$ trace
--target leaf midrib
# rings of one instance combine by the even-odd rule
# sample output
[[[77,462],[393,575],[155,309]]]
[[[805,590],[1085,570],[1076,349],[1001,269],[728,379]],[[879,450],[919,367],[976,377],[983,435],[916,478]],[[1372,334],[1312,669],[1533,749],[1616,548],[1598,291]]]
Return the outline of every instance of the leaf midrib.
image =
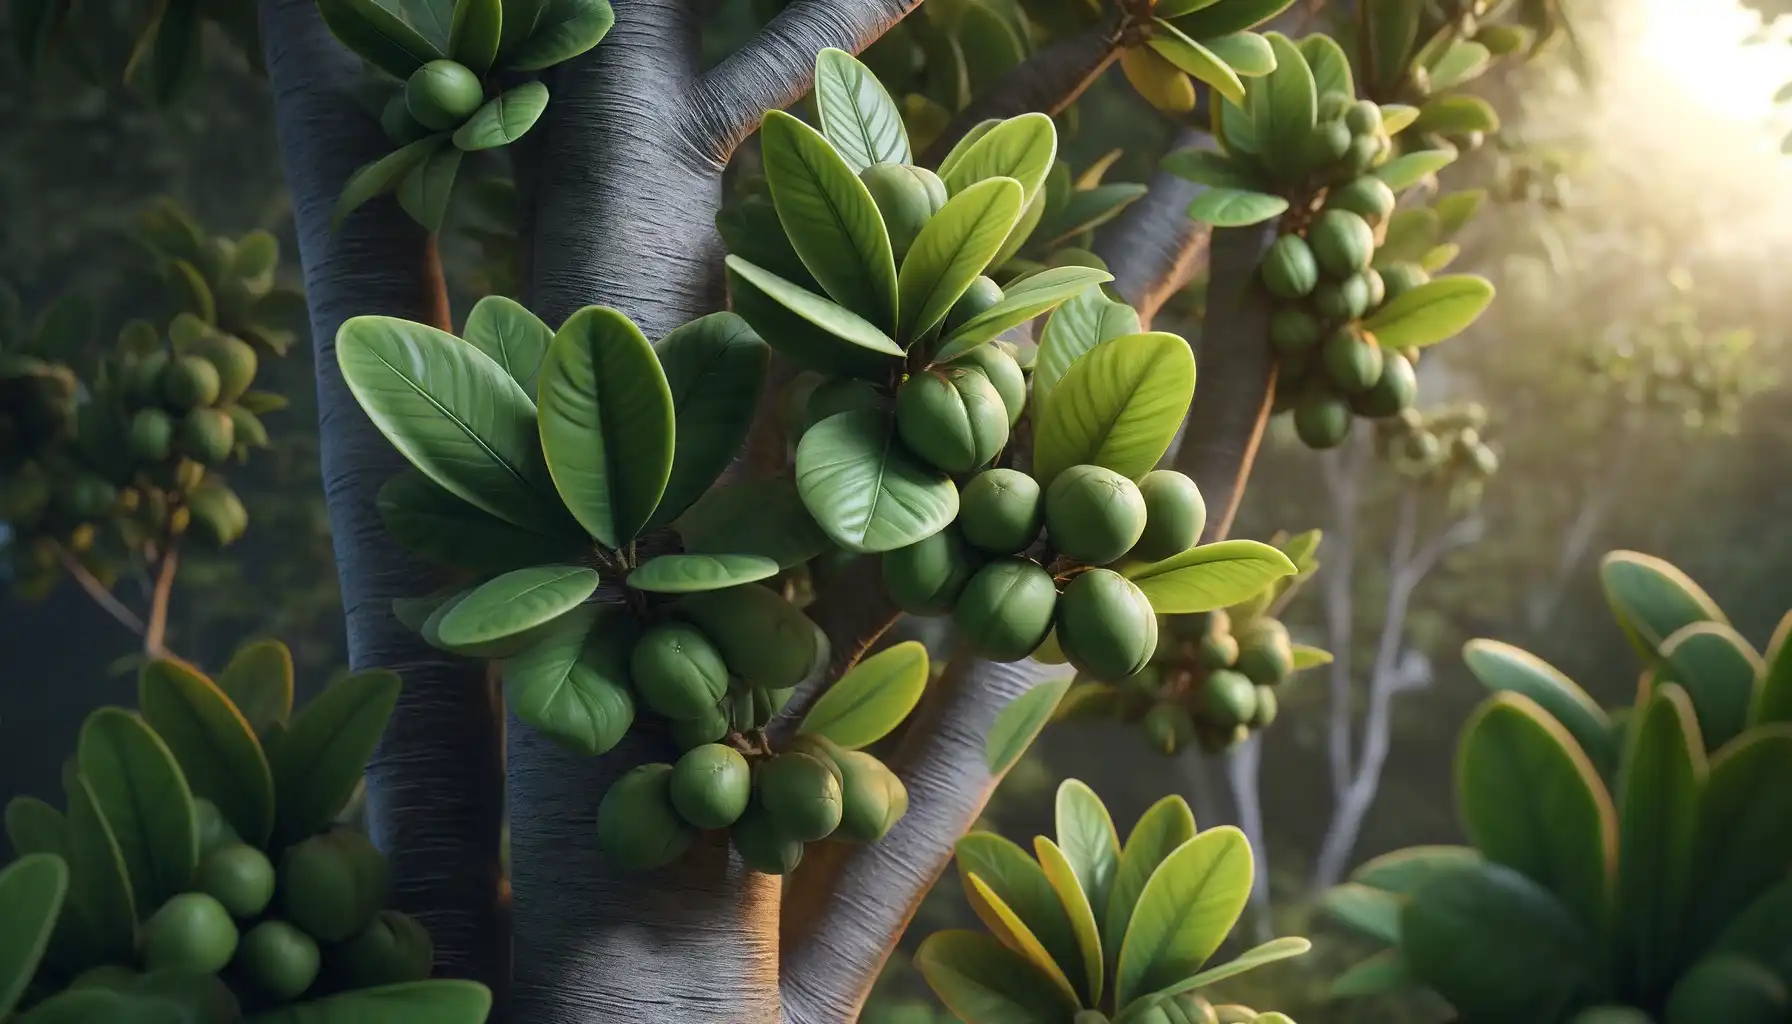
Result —
[[[395,376],[458,428],[496,463],[512,476],[515,480],[533,492],[535,489],[531,481],[481,437],[459,416],[423,388],[372,346],[363,344],[362,348],[375,358]]]

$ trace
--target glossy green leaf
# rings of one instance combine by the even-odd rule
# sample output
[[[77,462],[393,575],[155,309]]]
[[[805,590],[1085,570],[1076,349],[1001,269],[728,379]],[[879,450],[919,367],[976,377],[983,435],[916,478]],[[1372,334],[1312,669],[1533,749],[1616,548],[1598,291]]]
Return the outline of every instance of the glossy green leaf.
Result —
[[[501,63],[511,69],[526,71],[540,70],[572,59],[595,47],[615,24],[615,14],[607,0],[544,0],[539,13],[527,35],[501,55]]]
[[[900,357],[904,352],[891,338],[875,325],[858,314],[772,274],[732,254],[725,262],[736,279],[743,279],[779,306],[824,332],[838,345],[854,346],[870,354]],[[739,307],[737,292],[737,311],[764,337],[777,339],[779,333],[758,320],[753,313]],[[827,368],[827,362],[813,362],[819,368]],[[888,366],[887,362],[875,362],[871,365]],[[804,353],[799,348],[797,358],[804,358]]]
[[[69,887],[67,899],[77,920],[87,966],[93,963],[129,963],[137,954],[137,907],[140,902],[147,908],[157,905],[134,897],[130,876],[120,845],[100,806],[89,780],[79,772],[64,772],[68,807],[66,862],[69,868]]]
[[[1327,917],[1370,939],[1396,946],[1400,943],[1400,916],[1405,900],[1404,896],[1355,882],[1335,886],[1325,892],[1319,902],[1319,908]]]
[[[1396,894],[1407,895],[1435,877],[1479,864],[1484,859],[1479,851],[1471,847],[1447,845],[1429,845],[1400,849],[1371,859],[1357,868],[1350,877],[1353,882]]]
[[[1221,0],[1164,0],[1153,7],[1159,17],[1175,18],[1184,16],[1213,5]]]
[[[1434,246],[1441,234],[1441,216],[1431,208],[1397,210],[1389,220],[1383,242],[1375,251],[1373,266],[1384,268],[1395,262],[1417,262]]]
[[[929,677],[929,661],[926,646],[917,641],[904,641],[872,655],[848,670],[819,697],[802,721],[798,732],[822,736],[849,750],[865,748],[891,732],[907,718],[920,699]]]
[[[348,801],[362,777],[365,766],[399,697],[400,679],[394,672],[378,670],[351,674],[336,681],[301,709],[270,753],[276,796],[275,844],[281,847],[314,834],[326,828]]]
[[[159,6],[159,13],[155,19],[150,53],[149,82],[152,95],[161,103],[172,102],[194,81],[203,60],[203,21],[201,8],[197,0],[168,0]],[[127,68],[127,78],[131,77],[129,72],[135,68]]]
[[[448,205],[464,153],[459,148],[439,147],[433,151],[398,183],[397,196],[401,208],[416,222],[430,232],[439,232],[446,216]]]
[[[1148,39],[1150,48],[1181,70],[1208,85],[1220,94],[1235,103],[1241,104],[1245,102],[1244,86],[1235,70],[1209,49],[1183,33],[1174,24],[1161,18],[1153,18],[1152,33]]]
[[[672,464],[664,494],[646,526],[649,531],[667,524],[683,513],[708,490],[743,446],[756,411],[770,359],[770,348],[739,315],[718,311],[681,326],[653,345],[671,394],[675,420],[675,445]]]
[[[1423,105],[1412,127],[1418,132],[1432,132],[1445,135],[1464,135],[1475,132],[1495,132],[1499,130],[1500,120],[1497,112],[1489,102],[1479,97],[1466,95],[1435,96]]]
[[[1014,765],[1049,721],[1053,712],[1074,680],[1074,676],[1069,675],[1041,683],[1012,700],[999,711],[986,739],[986,763],[992,776],[999,777]]]
[[[804,503],[823,531],[841,547],[864,554],[888,551],[922,540],[950,524],[959,512],[958,491],[948,476],[911,455],[897,437],[892,416],[876,410],[856,410],[835,415],[805,431],[796,451],[797,485]]]
[[[379,490],[375,503],[387,529],[404,548],[428,560],[486,576],[525,566],[576,559],[586,544],[567,536],[549,536],[527,530],[486,513],[452,494],[415,469],[403,470]]]
[[[566,520],[544,462],[533,403],[506,371],[478,349],[449,334],[424,325],[388,317],[362,316],[349,319],[338,332],[336,350],[348,386],[374,423],[412,464],[453,494],[491,514],[519,526],[553,535]]]
[[[1527,697],[1510,692],[1496,694],[1480,707],[1464,728],[1457,755],[1456,776],[1458,806],[1469,836],[1489,860],[1518,870],[1550,891],[1593,935],[1604,925],[1616,852],[1616,813],[1594,767],[1563,726]]]
[[[1026,59],[1029,44],[1023,39],[1024,25],[1008,10],[986,0],[969,0],[956,8],[956,26],[953,39],[964,55],[967,88],[973,96],[985,94]]]
[[[454,0],[449,34],[448,56],[481,76],[489,72],[497,56],[502,36],[503,0]]]
[[[618,550],[632,541],[650,519],[666,489],[674,457],[675,414],[669,384],[651,345],[627,316],[611,308],[593,306],[573,313],[556,333],[543,362],[539,384],[541,445],[556,491],[585,530],[607,548]]]
[[[1081,885],[1076,869],[1064,850],[1046,836],[1035,836],[1034,846],[1042,871],[1069,919],[1076,940],[1077,956],[1069,961],[1059,960],[1058,964],[1077,988],[1085,1005],[1099,1004],[1103,994],[1105,968],[1096,911],[1091,905],[1089,892]]]
[[[1495,288],[1486,279],[1471,275],[1451,275],[1436,278],[1401,294],[1381,307],[1364,322],[1364,328],[1375,336],[1379,343],[1391,349],[1430,346],[1459,334],[1474,322],[1492,302]]]
[[[1196,183],[1227,190],[1253,190],[1256,186],[1255,178],[1249,171],[1229,158],[1223,153],[1208,149],[1186,147],[1171,151],[1160,162],[1161,168],[1166,172]]]
[[[1204,5],[1194,12],[1176,19],[1180,28],[1195,38],[1205,39],[1211,36],[1227,34],[1255,27],[1267,22],[1291,6],[1294,0],[1223,0],[1219,3]]]
[[[1768,724],[1792,721],[1792,612],[1788,612],[1781,620],[1769,642],[1762,678],[1751,713],[1751,724]]]
[[[59,857],[44,852],[24,856],[0,871],[0,920],[6,923],[0,930],[0,1019],[8,1016],[16,1006],[36,971],[57,921],[68,886],[68,868]]]
[[[1740,913],[1731,918],[1708,952],[1712,954],[1737,953],[1762,963],[1774,965],[1783,982],[1792,962],[1787,961],[1787,954],[1792,952],[1792,937],[1788,936],[1785,922],[1792,919],[1792,876],[1788,876],[1760,895]]]
[[[924,225],[905,257],[899,275],[900,311],[898,337],[912,342],[943,320],[953,305],[976,278],[984,272],[1021,215],[1024,192],[1014,179],[995,178],[970,185],[957,193]]]
[[[1011,329],[1019,326],[1096,285],[1112,280],[1112,275],[1101,269],[1078,266],[1062,266],[1041,271],[1010,285],[1001,300],[957,327],[943,339],[935,354],[935,359],[946,360],[955,358]]]
[[[1118,867],[1121,849],[1118,834],[1106,807],[1092,790],[1079,780],[1067,779],[1058,787],[1054,807],[1057,840],[1074,872],[1079,886],[1086,895],[1095,916],[1104,919]]]
[[[791,245],[769,197],[761,192],[753,192],[726,203],[716,217],[716,224],[727,251],[811,292],[819,292],[820,288]]]
[[[66,843],[66,824],[63,814],[41,799],[28,796],[14,796],[5,806],[5,830],[16,857],[24,857],[36,853],[64,855]]]
[[[1099,345],[1070,365],[1039,412],[1033,470],[1043,488],[1060,472],[1076,464],[1097,464],[1134,479],[1151,470],[1163,456],[1186,415],[1194,391],[1195,363],[1187,342],[1174,335],[1153,332],[1117,338]]]
[[[1357,963],[1333,979],[1326,991],[1330,999],[1359,998],[1403,990],[1420,984],[1399,949],[1387,949]]]
[[[1322,96],[1333,92],[1355,97],[1357,92],[1349,59],[1337,41],[1321,32],[1302,37],[1296,45],[1305,58],[1314,76],[1317,95]]]
[[[1704,590],[1676,567],[1661,559],[1631,551],[1612,551],[1601,558],[1600,577],[1607,601],[1615,617],[1639,652],[1649,661],[1656,659],[1658,646],[1670,635],[1695,622],[1729,623],[1723,612]]]
[[[1786,875],[1786,865],[1792,861],[1792,789],[1784,781],[1792,776],[1792,725],[1773,725],[1753,729],[1712,758],[1700,806],[1698,833],[1691,862],[1696,866],[1694,890],[1683,941],[1687,949],[1699,949],[1719,934],[1725,924]]]
[[[1293,659],[1292,663],[1294,672],[1330,664],[1335,660],[1330,652],[1309,645],[1295,644],[1292,647]]]
[[[1242,31],[1219,36],[1203,38],[1200,42],[1241,77],[1261,77],[1272,73],[1277,65],[1274,50],[1263,36],[1253,32]]]
[[[1651,1005],[1664,998],[1680,963],[1679,934],[1694,876],[1693,852],[1706,765],[1693,708],[1681,687],[1671,684],[1656,687],[1644,711],[1625,756],[1618,784],[1618,856],[1612,932],[1618,943],[1619,970],[1627,988]]]
[[[784,478],[742,480],[709,490],[675,524],[687,553],[760,555],[774,560],[782,570],[802,564],[828,548],[831,542],[809,514],[794,481]]]
[[[1065,243],[1112,220],[1149,191],[1147,185],[1131,183],[1114,183],[1094,186],[1072,192],[1065,205],[1055,213],[1043,219],[1034,234],[1034,240],[1049,249]]]
[[[318,9],[325,24],[343,45],[390,75],[403,81],[423,63],[444,57],[444,53],[398,15],[374,0],[319,0]]]
[[[1252,887],[1253,863],[1248,839],[1235,827],[1224,826],[1204,831],[1169,854],[1146,884],[1123,941],[1115,981],[1115,1005],[1124,1008],[1138,998],[1174,984],[1196,973],[1229,934],[1243,909]]]
[[[1758,680],[1765,669],[1761,658],[1732,627],[1718,622],[1691,623],[1667,637],[1660,646],[1662,661],[1657,667],[1657,682],[1672,680],[1681,683],[1692,702],[1704,748],[1717,751],[1747,727]]]
[[[1163,561],[1127,566],[1122,572],[1143,591],[1158,614],[1194,614],[1227,607],[1258,593],[1274,579],[1295,575],[1295,566],[1282,551],[1256,541],[1235,540],[1199,545]]]
[[[484,1024],[491,1011],[491,995],[484,986],[474,982],[454,979],[430,979],[342,992],[322,999],[289,1005],[248,1017],[247,1024]]]
[[[1484,73],[1491,63],[1491,54],[1487,47],[1478,42],[1467,40],[1455,40],[1429,67],[1430,86],[1434,92],[1453,88]]]
[[[1409,61],[1417,36],[1424,7],[1423,0],[1386,0],[1367,11],[1368,22],[1363,33],[1366,65],[1370,70],[1367,84],[1373,94],[1382,95],[1393,93],[1403,81],[1409,69]]]
[[[545,109],[549,98],[547,86],[540,82],[527,82],[515,86],[490,99],[453,133],[452,142],[460,151],[477,151],[508,145],[517,141],[533,127]],[[479,0],[461,0],[463,4]]]
[[[940,1001],[965,1024],[1060,1024],[1077,1008],[1066,1001],[1062,993],[1021,956],[986,934],[969,931],[943,931],[927,936],[915,954],[914,963]]]
[[[1311,950],[1312,942],[1302,937],[1281,937],[1259,944],[1232,960],[1218,966],[1203,970],[1161,990],[1159,995],[1170,996],[1194,991],[1267,965],[1307,953]],[[1253,1024],[1271,1024],[1270,1018],[1280,1014],[1258,1015]]]
[[[870,69],[843,50],[831,47],[821,50],[816,59],[814,95],[824,135],[855,173],[875,163],[913,164],[907,132],[899,109]]]
[[[993,832],[974,831],[962,837],[955,846],[955,862],[958,874],[965,888],[969,888],[968,876],[974,873],[1021,919],[1049,953],[1054,962],[1063,965],[1078,963],[1080,948],[1069,914],[1043,868],[1018,845]]]
[[[1398,193],[1416,184],[1453,163],[1459,157],[1455,149],[1431,149],[1414,151],[1395,158],[1375,169],[1372,174],[1384,181],[1392,190]]]
[[[404,146],[357,169],[346,182],[333,214],[333,226],[338,227],[347,215],[364,203],[378,196],[397,189],[402,181],[417,168],[423,165],[447,140],[446,135],[433,135]],[[323,7],[340,0],[323,0]]]
[[[1223,188],[1208,188],[1192,201],[1186,212],[1190,219],[1217,227],[1241,227],[1260,223],[1282,215],[1288,208],[1288,202],[1281,197],[1264,193]]]
[[[1037,356],[1031,378],[1033,398],[1036,407],[1044,404],[1069,366],[1099,344],[1116,338],[1138,333],[1139,317],[1132,307],[1108,298],[1100,289],[1088,289],[1067,300],[1050,313],[1042,330]]]
[[[1011,178],[1021,185],[1020,207],[1024,208],[1042,186],[1057,154],[1056,130],[1049,115],[1035,112],[1007,118],[980,136],[961,156],[942,166],[939,173],[950,194],[955,196],[975,183],[994,178]]]
[[[943,177],[964,158],[981,139],[1003,121],[998,118],[989,118],[981,121],[969,129],[952,147],[938,165],[936,173]]]
[[[778,573],[778,565],[774,560],[757,555],[741,554],[707,554],[680,553],[656,556],[628,574],[627,585],[638,590],[674,594],[717,590],[770,578]]]
[[[595,569],[573,565],[547,565],[517,569],[494,578],[478,586],[441,619],[437,628],[442,643],[451,649],[477,647],[522,634],[562,616],[589,598],[599,585],[599,575]]]
[[[978,918],[1003,945],[1021,955],[1036,973],[1047,979],[1067,1005],[1076,1006],[1082,999],[1065,966],[1057,961],[1015,911],[999,898],[983,879],[974,873],[965,873],[965,898]]]
[[[1103,944],[1112,968],[1116,963],[1126,930],[1147,881],[1169,854],[1196,835],[1196,822],[1185,800],[1173,794],[1159,799],[1138,819],[1122,848],[1103,918]]]
[[[235,652],[217,679],[217,685],[259,736],[265,735],[270,726],[285,724],[290,717],[293,704],[293,665],[290,652],[283,643],[269,639],[246,644]]]
[[[1615,765],[1617,751],[1610,745],[1611,719],[1584,690],[1558,670],[1533,654],[1511,645],[1487,639],[1474,639],[1464,645],[1463,658],[1466,667],[1480,682],[1494,692],[1517,692],[1532,700],[1565,728],[1594,763],[1601,767]]]
[[[628,677],[628,658],[639,628],[623,606],[587,605],[575,609],[554,622],[526,648],[502,662],[506,706],[523,722],[570,751],[589,756],[606,753],[620,741],[634,721],[635,704]]]
[[[199,839],[192,794],[168,745],[137,715],[120,708],[105,707],[90,714],[81,729],[77,752],[78,764],[119,847],[137,901],[147,908],[154,907],[191,886],[198,862]]]
[[[245,841],[263,847],[272,833],[274,818],[274,787],[270,766],[252,727],[220,689],[208,679],[180,663],[159,658],[146,664],[139,679],[139,704],[144,718],[170,749],[193,796],[210,800]]]
[[[1254,81],[1249,96],[1249,110],[1259,133],[1259,140],[1267,166],[1284,177],[1304,167],[1305,149],[1316,121],[1317,95],[1313,73],[1304,56],[1291,40],[1279,33],[1267,33],[1266,37],[1275,53],[1276,69],[1268,75]]]
[[[1397,135],[1411,126],[1418,116],[1418,108],[1401,104],[1381,104],[1383,120],[1383,130],[1391,137]]]

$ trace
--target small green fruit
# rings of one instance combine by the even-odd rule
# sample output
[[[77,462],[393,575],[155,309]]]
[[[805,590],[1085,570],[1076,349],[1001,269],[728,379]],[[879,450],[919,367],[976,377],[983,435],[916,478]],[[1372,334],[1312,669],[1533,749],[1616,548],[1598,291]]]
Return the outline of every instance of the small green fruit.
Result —
[[[1205,666],[1214,669],[1227,668],[1236,664],[1240,654],[1240,646],[1236,637],[1229,633],[1210,633],[1202,637],[1200,644],[1200,659]]]
[[[1370,295],[1370,286],[1364,274],[1355,274],[1341,281],[1326,281],[1317,286],[1312,297],[1313,308],[1328,322],[1334,324],[1345,323],[1362,317],[1368,311]]]
[[[1382,131],[1383,120],[1380,108],[1374,101],[1365,99],[1354,103],[1344,115],[1346,123],[1352,132],[1359,135],[1374,135]]]
[[[802,858],[804,850],[802,842],[784,836],[763,807],[754,803],[730,829],[730,839],[736,851],[748,867],[769,875],[785,875],[795,870]]]
[[[365,988],[423,980],[428,977],[434,961],[433,942],[426,929],[416,920],[401,912],[389,909],[383,911],[362,931],[345,943],[330,949],[329,964],[331,980],[349,988]]]
[[[1317,119],[1322,122],[1327,121],[1342,120],[1355,101],[1351,94],[1342,90],[1327,90],[1320,96],[1317,111]]]
[[[132,454],[140,463],[150,464],[159,463],[170,455],[174,432],[174,422],[163,410],[154,408],[145,408],[137,411],[133,417],[130,430],[130,445]]]
[[[385,900],[389,886],[389,870],[382,855],[361,834],[340,830],[309,838],[287,850],[279,870],[277,887],[285,918],[323,942],[341,942],[367,926]]]
[[[1372,175],[1365,175],[1328,191],[1325,201],[1325,208],[1347,211],[1358,215],[1371,227],[1377,226],[1390,216],[1396,204],[1396,197],[1391,188],[1381,179]]]
[[[183,418],[180,425],[179,449],[186,455],[203,465],[216,465],[224,461],[231,453],[235,440],[234,422],[227,413],[217,408],[201,407],[190,410]]]
[[[448,131],[464,123],[484,102],[484,90],[479,78],[470,69],[452,60],[439,59],[426,62],[412,73],[405,85],[405,98],[408,111],[419,123],[433,131]]]
[[[1278,620],[1270,618],[1259,618],[1252,621],[1239,637],[1240,649],[1235,668],[1253,683],[1262,686],[1278,686],[1293,671],[1293,657],[1291,641],[1285,626]]]
[[[1322,358],[1330,380],[1347,393],[1363,392],[1372,387],[1382,375],[1384,362],[1382,350],[1373,337],[1350,325],[1335,330],[1322,348]]]
[[[1047,490],[1045,502],[1046,523],[1051,544],[1060,553],[1085,564],[1102,565],[1120,558],[1140,540],[1147,522],[1147,510],[1138,486],[1114,471],[1095,465],[1076,465],[1058,474]]]
[[[842,788],[842,819],[836,835],[865,843],[881,840],[908,809],[908,794],[902,781],[877,758],[862,751],[842,751],[837,759],[844,776]]]
[[[965,539],[978,548],[992,554],[1013,554],[1026,549],[1036,540],[1044,522],[1042,490],[1034,478],[1017,470],[998,468],[985,471],[972,479],[961,489],[959,525]]]
[[[1344,209],[1323,210],[1308,229],[1307,238],[1320,269],[1335,279],[1347,278],[1368,267],[1374,248],[1374,231],[1362,216]]]
[[[1153,748],[1166,755],[1171,755],[1193,742],[1195,735],[1195,725],[1187,710],[1178,704],[1158,704],[1150,709],[1143,718],[1142,725],[1148,741]]]
[[[1272,725],[1277,715],[1279,700],[1274,689],[1264,686],[1258,686],[1256,693],[1256,708],[1252,719],[1248,724],[1251,729],[1256,730],[1264,729]]]
[[[728,712],[723,705],[717,704],[706,710],[699,717],[683,720],[673,720],[670,725],[671,737],[679,750],[688,751],[696,747],[723,739],[729,732],[730,724]]]
[[[703,718],[727,694],[728,672],[721,655],[703,631],[687,623],[667,622],[653,627],[638,639],[630,655],[630,675],[637,692],[658,713],[674,720]]]
[[[1429,282],[1431,276],[1416,264],[1401,262],[1382,267],[1379,272],[1384,283],[1385,301],[1391,302],[1407,291]]]
[[[760,767],[757,780],[759,800],[782,836],[803,842],[818,841],[827,837],[839,827],[843,814],[840,782],[832,770],[819,759],[807,753],[788,753],[775,756]]]
[[[1266,253],[1261,264],[1260,273],[1265,286],[1273,296],[1289,300],[1303,298],[1311,293],[1319,282],[1319,267],[1313,251],[1306,240],[1296,235],[1283,235],[1274,242]]]
[[[1386,298],[1386,291],[1385,282],[1379,271],[1373,268],[1362,271],[1360,275],[1367,285],[1367,301],[1366,312],[1372,312],[1383,304]]]
[[[244,937],[236,961],[245,976],[262,992],[277,1002],[287,1002],[295,999],[311,987],[320,972],[321,952],[316,941],[289,923],[281,920],[268,920],[255,925]]]
[[[1147,562],[1160,561],[1194,547],[1206,525],[1207,511],[1204,499],[1194,481],[1182,473],[1171,470],[1153,470],[1140,479],[1138,487],[1146,509],[1146,523],[1140,538],[1129,553],[1131,557]]]
[[[973,576],[961,594],[954,610],[954,623],[968,644],[981,655],[993,661],[1016,661],[1027,657],[1043,643],[1051,628],[1058,594],[1050,575],[1036,563],[1021,558],[1004,558],[986,565]]]
[[[829,378],[817,384],[810,393],[805,408],[805,429],[843,412],[887,407],[890,399],[872,383],[855,378]]]
[[[213,802],[204,798],[197,798],[194,802],[200,837],[200,853],[202,857],[223,847],[242,843],[242,839]]]
[[[164,399],[177,410],[184,411],[214,403],[220,394],[221,383],[217,369],[211,362],[199,356],[188,355],[178,357],[168,363],[162,374],[161,388]]]
[[[944,193],[943,183],[937,190],[930,186],[939,179],[923,168],[891,163],[877,163],[867,167],[858,175],[872,196],[885,224],[896,260],[901,261],[918,234],[943,202],[935,204],[935,197]],[[932,178],[933,182],[924,181],[922,174]]]
[[[120,965],[103,965],[86,970],[69,983],[69,989],[95,987],[122,991],[133,987],[141,976],[136,970]]]
[[[1249,678],[1238,672],[1227,669],[1217,669],[1210,673],[1203,688],[1202,700],[1205,713],[1225,728],[1230,728],[1250,721],[1256,712],[1256,688]]]
[[[1365,174],[1374,167],[1377,161],[1385,152],[1383,139],[1378,136],[1357,134],[1353,136],[1346,152],[1339,164],[1347,177],[1353,177]]]
[[[228,403],[241,396],[251,385],[258,371],[258,357],[253,346],[234,336],[223,334],[210,334],[203,339],[197,352],[217,369],[220,381],[219,402]]]
[[[683,820],[698,828],[709,829],[727,828],[743,814],[751,796],[751,771],[745,758],[732,748],[714,742],[693,749],[684,754],[674,766],[670,783],[670,799]]]
[[[884,554],[881,559],[882,578],[886,591],[898,608],[912,615],[942,615],[952,610],[965,586],[981,564],[980,558],[972,552],[955,527],[948,527],[916,543]]]
[[[969,367],[983,373],[990,381],[1001,397],[1008,414],[1008,422],[1011,429],[1024,412],[1027,394],[1026,380],[1018,363],[1002,342],[991,342],[977,347],[951,361],[948,365]]]
[[[239,933],[226,908],[208,894],[190,892],[173,896],[157,910],[145,927],[144,965],[151,971],[165,970],[216,973],[229,963],[237,948]]]
[[[156,404],[164,400],[163,387],[163,376],[170,362],[169,355],[163,351],[150,351],[129,367],[124,383],[127,399],[138,405]]]
[[[392,95],[382,110],[380,121],[382,129],[390,140],[401,147],[420,140],[432,133],[430,129],[413,117],[408,108],[406,90],[401,89]]]
[[[1323,335],[1323,325],[1319,319],[1306,309],[1298,306],[1280,306],[1272,312],[1270,323],[1270,338],[1272,346],[1278,354],[1285,356],[1300,356],[1315,349]]]
[[[926,461],[947,473],[967,473],[993,460],[1008,440],[1008,415],[1000,393],[983,373],[964,367],[925,370],[910,377],[897,391],[896,430],[907,447]]]
[[[1719,953],[1706,956],[1680,977],[1669,996],[1662,1018],[1664,1024],[1781,1024],[1792,1006],[1786,986],[1773,972],[1750,958],[1735,953]]]
[[[625,870],[646,871],[661,867],[682,856],[695,839],[696,831],[683,820],[671,803],[670,790],[673,766],[664,762],[639,765],[616,780],[602,798],[597,811],[596,828],[599,847],[608,859]]]
[[[1100,682],[1114,683],[1144,669],[1159,640],[1157,619],[1148,599],[1133,582],[1110,570],[1092,569],[1071,579],[1057,605],[1056,630],[1059,644],[1072,666]]]
[[[1004,293],[992,278],[980,275],[976,278],[950,309],[944,321],[942,336],[949,335],[962,325],[995,305],[1003,299]]]
[[[1341,443],[1350,430],[1353,418],[1349,403],[1341,396],[1327,389],[1310,387],[1299,398],[1294,414],[1296,431],[1303,443],[1316,450],[1330,449]]]
[[[1341,120],[1323,119],[1313,128],[1305,143],[1304,161],[1307,168],[1318,170],[1331,167],[1346,155],[1353,139],[1352,134]]]
[[[1414,366],[1400,353],[1384,352],[1381,372],[1372,388],[1352,398],[1351,403],[1356,414],[1374,418],[1383,418],[1398,415],[1402,410],[1410,408],[1415,400],[1418,385]]]
[[[255,918],[265,909],[274,895],[276,878],[273,866],[261,851],[246,844],[234,844],[208,853],[200,863],[197,876],[197,885],[200,890],[214,897],[237,919]]]

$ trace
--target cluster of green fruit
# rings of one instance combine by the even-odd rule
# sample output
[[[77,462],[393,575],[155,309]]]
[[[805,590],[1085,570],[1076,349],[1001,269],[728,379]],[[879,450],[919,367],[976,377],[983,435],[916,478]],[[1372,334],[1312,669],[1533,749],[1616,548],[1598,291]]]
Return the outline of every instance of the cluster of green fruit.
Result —
[[[1745,327],[1711,331],[1700,324],[1696,307],[1682,299],[1664,307],[1643,323],[1619,336],[1590,339],[1584,345],[1580,360],[1594,388],[1610,393],[1633,405],[1679,419],[1690,427],[1734,431],[1743,403],[1770,383],[1771,375],[1761,371],[1753,332]],[[1689,277],[1675,274],[1669,282],[1684,294],[1692,285]]]
[[[1011,662],[1030,656],[1053,635],[1062,656],[1086,676],[1112,683],[1139,673],[1161,643],[1158,618],[1145,594],[1132,580],[1105,566],[1124,561],[1147,563],[1164,560],[1195,546],[1206,523],[1206,505],[1194,482],[1181,473],[1162,469],[1144,474],[1137,483],[1106,467],[1078,464],[1060,472],[1044,490],[1031,475],[1006,467],[985,470],[963,485],[958,519],[953,525],[917,543],[882,555],[882,576],[887,591],[899,608],[914,615],[951,615],[960,636],[983,658]]]
[[[1127,1024],[1295,1024],[1286,1014],[1274,1011],[1259,1012],[1242,1004],[1215,1004],[1197,993],[1187,992],[1174,995],[1155,996],[1126,1018]],[[1106,1024],[1109,1018],[1095,1011],[1083,1011],[1072,1024]]]
[[[1152,748],[1170,756],[1194,744],[1208,754],[1231,748],[1274,722],[1278,711],[1278,690],[1296,671],[1293,646],[1286,627],[1276,618],[1260,615],[1243,622],[1235,634],[1229,613],[1219,609],[1206,615],[1168,617],[1165,628],[1175,639],[1163,658],[1125,682],[1154,700],[1139,722]]]
[[[1378,452],[1404,474],[1466,498],[1477,495],[1482,486],[1499,470],[1499,455],[1484,439],[1488,417],[1486,407],[1472,400],[1422,414],[1416,409],[1404,410],[1398,417],[1378,422],[1375,437]]]

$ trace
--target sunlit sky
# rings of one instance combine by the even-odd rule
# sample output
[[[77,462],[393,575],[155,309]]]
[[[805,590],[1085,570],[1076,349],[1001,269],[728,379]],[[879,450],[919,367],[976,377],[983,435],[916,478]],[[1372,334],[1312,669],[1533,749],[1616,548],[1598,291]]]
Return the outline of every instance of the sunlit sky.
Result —
[[[1792,48],[1782,41],[1750,46],[1741,44],[1759,26],[1758,18],[1731,0],[1639,0],[1633,38],[1635,61],[1659,80],[1660,87],[1675,89],[1713,114],[1728,119],[1755,121],[1768,117],[1772,111],[1772,94],[1792,76]]]

